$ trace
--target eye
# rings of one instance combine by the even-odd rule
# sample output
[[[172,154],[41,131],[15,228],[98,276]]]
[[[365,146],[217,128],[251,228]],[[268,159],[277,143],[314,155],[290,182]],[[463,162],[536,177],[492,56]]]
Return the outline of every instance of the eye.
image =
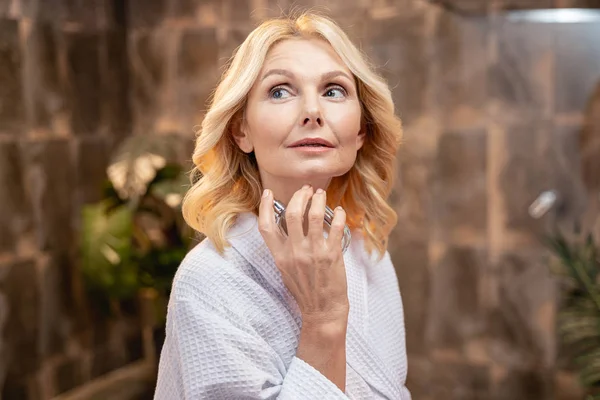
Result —
[[[269,97],[275,99],[283,99],[289,97],[291,94],[286,88],[279,86],[272,88],[269,93]]]
[[[330,86],[325,93],[325,97],[338,98],[342,98],[346,96],[346,92],[344,88],[340,86],[334,85],[336,86]]]

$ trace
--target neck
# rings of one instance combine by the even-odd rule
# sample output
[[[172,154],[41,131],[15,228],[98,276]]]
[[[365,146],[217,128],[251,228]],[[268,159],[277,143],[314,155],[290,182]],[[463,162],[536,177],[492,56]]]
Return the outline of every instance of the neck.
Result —
[[[280,179],[273,177],[261,177],[264,189],[269,189],[273,192],[274,198],[286,206],[287,206],[295,192],[301,189],[303,185],[308,184],[312,186],[315,191],[320,188],[326,191],[332,178],[308,178],[304,179],[300,178],[296,179],[292,179],[288,178],[284,179]]]

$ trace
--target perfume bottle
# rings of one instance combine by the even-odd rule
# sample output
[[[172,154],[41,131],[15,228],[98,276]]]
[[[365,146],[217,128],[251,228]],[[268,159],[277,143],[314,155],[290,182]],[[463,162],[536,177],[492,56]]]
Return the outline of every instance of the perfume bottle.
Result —
[[[282,203],[277,200],[274,200],[274,207],[276,223],[283,234],[287,236],[287,227],[285,219],[285,207]],[[325,205],[325,211],[323,227],[323,231],[324,237],[328,238],[329,231],[333,220],[334,214],[333,210],[329,207]],[[345,253],[350,243],[351,237],[351,233],[349,227],[345,224],[342,240],[342,253]],[[310,206],[310,200],[307,206],[307,213]],[[305,216],[306,219],[306,213]]]

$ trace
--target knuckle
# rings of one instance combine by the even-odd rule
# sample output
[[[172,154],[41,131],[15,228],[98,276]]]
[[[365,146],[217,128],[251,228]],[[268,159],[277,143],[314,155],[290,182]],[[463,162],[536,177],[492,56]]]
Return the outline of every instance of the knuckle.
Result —
[[[296,258],[296,252],[293,247],[289,246],[285,246],[279,251],[278,251],[276,256],[274,255],[273,257],[276,262],[282,265],[288,265],[291,263],[293,263]]]
[[[306,196],[306,195],[309,191],[302,188],[298,190],[292,195],[292,198],[302,198]]]
[[[258,227],[258,228],[261,233],[265,233],[267,234],[271,232],[271,229],[270,224],[269,224],[265,222],[259,222]]]
[[[300,260],[304,266],[311,266],[314,262],[314,254],[311,253],[313,252],[305,252],[300,258]]]
[[[317,223],[323,220],[323,213],[319,210],[315,210],[311,209],[308,217],[310,222],[313,223]]]
[[[296,256],[296,260],[300,265],[305,266],[310,266],[312,263],[312,257],[305,255],[301,255],[297,257]]]
[[[280,266],[280,267],[284,265],[285,260],[284,257],[283,258],[281,254],[273,254],[273,259],[276,265]]]
[[[334,221],[332,224],[332,229],[340,231],[343,231],[345,224],[343,220],[339,220],[341,221]]]
[[[330,251],[326,251],[328,252],[322,252],[315,257],[315,265],[321,266],[323,267],[327,267],[334,263],[335,259],[335,255]]]
[[[286,217],[287,222],[297,222],[301,220],[301,213],[295,210],[289,210],[286,214],[285,219]]]

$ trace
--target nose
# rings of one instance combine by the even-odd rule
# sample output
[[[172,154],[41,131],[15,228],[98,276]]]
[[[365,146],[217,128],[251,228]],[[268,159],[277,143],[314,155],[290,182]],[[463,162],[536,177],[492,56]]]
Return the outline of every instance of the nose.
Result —
[[[311,115],[305,117],[302,124],[307,127],[312,125],[316,126],[321,127],[323,126],[323,122],[321,116]]]
[[[306,99],[301,117],[301,125],[307,127],[322,127],[324,123],[322,112],[321,112],[319,103],[317,99]]]

